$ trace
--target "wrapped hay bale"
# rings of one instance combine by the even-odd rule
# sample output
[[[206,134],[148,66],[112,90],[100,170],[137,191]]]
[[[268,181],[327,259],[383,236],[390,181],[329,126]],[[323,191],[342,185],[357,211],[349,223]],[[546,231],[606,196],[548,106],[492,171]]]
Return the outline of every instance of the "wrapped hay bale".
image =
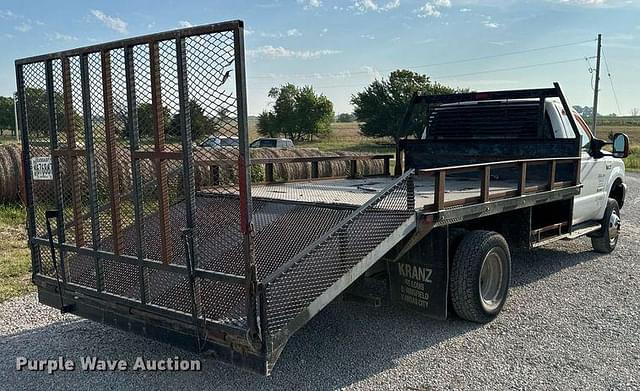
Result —
[[[14,202],[21,199],[22,190],[22,180],[23,176],[22,172],[21,149],[19,144],[8,144],[6,145],[0,145],[0,202]]]

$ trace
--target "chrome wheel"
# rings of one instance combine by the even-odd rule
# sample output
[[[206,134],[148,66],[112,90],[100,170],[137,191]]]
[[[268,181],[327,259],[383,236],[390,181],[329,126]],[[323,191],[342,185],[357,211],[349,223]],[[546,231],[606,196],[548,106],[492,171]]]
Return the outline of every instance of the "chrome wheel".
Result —
[[[486,256],[483,261],[479,278],[479,290],[482,307],[485,311],[490,313],[496,310],[500,305],[503,300],[504,291],[503,287],[504,281],[504,256],[501,249],[497,248],[493,248]]]
[[[610,216],[608,229],[610,245],[614,246],[617,242],[619,234],[621,224],[621,220],[616,210],[613,210]]]

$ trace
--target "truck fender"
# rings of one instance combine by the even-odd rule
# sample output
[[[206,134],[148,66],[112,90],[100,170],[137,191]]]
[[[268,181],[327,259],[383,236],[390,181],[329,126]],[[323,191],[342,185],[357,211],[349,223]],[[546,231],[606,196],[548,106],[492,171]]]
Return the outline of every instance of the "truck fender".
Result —
[[[604,215],[606,209],[609,196],[611,193],[616,182],[618,180],[624,184],[624,168],[617,166],[612,168],[607,184],[604,189],[606,193],[601,204],[600,209],[598,213],[598,219],[601,219]]]

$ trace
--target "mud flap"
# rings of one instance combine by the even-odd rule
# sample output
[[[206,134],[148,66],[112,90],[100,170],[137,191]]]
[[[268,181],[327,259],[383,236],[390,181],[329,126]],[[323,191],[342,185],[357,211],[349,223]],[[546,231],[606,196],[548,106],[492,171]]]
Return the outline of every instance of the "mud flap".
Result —
[[[446,319],[447,315],[449,268],[449,242],[448,227],[434,228],[429,234],[397,261],[387,263],[391,295],[391,300],[395,303],[418,311],[436,319]]]

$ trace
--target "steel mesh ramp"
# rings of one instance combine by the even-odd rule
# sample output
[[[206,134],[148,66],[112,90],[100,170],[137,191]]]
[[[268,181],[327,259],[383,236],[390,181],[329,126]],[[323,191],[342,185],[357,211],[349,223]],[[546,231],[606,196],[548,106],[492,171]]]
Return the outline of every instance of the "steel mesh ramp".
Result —
[[[267,348],[270,354],[277,355],[289,336],[323,308],[415,228],[415,217],[413,187],[413,172],[407,172],[341,221],[263,280],[259,286],[261,302],[261,322],[263,337],[267,342]]]

